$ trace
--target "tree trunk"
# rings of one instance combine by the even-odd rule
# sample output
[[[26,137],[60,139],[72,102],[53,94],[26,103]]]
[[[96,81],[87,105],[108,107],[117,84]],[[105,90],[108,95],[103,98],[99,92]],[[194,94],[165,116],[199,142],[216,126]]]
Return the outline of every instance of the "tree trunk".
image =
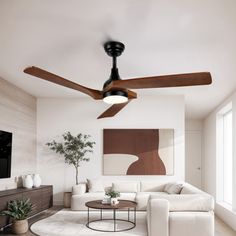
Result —
[[[76,185],[78,185],[79,184],[78,179],[78,166],[74,167],[76,168]]]

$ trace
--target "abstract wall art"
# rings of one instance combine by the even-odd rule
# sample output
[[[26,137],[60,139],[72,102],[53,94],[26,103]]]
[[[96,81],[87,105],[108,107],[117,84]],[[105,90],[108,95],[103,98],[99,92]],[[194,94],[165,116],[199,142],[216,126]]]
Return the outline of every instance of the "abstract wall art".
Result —
[[[103,136],[103,174],[106,175],[174,175],[174,129],[104,129]]]

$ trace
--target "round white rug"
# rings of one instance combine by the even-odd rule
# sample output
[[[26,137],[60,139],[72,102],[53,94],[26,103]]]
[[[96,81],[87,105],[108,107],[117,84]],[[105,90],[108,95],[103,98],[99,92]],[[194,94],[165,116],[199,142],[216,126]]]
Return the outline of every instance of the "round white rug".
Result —
[[[133,235],[142,236],[147,236],[146,212],[137,212],[137,216],[136,227],[130,230],[121,232],[101,232],[92,230],[86,227],[87,219],[87,211],[79,212],[64,209],[49,217],[39,221],[30,226],[31,231],[36,234],[40,236],[89,236],[104,236],[112,235],[117,236],[135,236]],[[112,230],[114,226],[112,221],[106,221],[102,222],[95,222],[90,224],[90,226],[101,229]],[[90,220],[100,219],[100,212],[90,212]],[[118,230],[128,226],[126,222],[117,222],[116,226]],[[127,212],[117,212],[117,218],[127,219]],[[109,212],[104,212],[103,215],[104,218],[111,218],[113,213]]]

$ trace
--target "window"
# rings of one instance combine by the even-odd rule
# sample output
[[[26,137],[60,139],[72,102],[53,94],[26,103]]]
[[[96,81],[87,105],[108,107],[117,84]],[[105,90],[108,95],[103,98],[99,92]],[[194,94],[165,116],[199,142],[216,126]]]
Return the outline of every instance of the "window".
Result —
[[[223,115],[223,201],[228,204],[232,205],[232,110],[229,111]]]
[[[217,126],[217,190],[218,188],[217,194],[217,198],[218,202],[222,202],[232,206],[232,200],[233,190],[232,192],[233,184],[233,172],[232,174],[233,166],[232,168],[233,163],[233,159],[232,132],[232,105],[230,104],[225,107],[218,113]]]

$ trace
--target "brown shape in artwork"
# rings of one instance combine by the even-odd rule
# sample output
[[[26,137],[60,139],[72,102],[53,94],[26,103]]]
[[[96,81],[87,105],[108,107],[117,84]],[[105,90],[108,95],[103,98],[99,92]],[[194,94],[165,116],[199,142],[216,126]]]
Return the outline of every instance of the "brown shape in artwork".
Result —
[[[159,143],[159,129],[104,129],[104,154],[125,154],[136,155],[139,159],[130,165],[127,171],[127,175],[165,175],[166,171],[165,166],[160,157],[158,153]]]

